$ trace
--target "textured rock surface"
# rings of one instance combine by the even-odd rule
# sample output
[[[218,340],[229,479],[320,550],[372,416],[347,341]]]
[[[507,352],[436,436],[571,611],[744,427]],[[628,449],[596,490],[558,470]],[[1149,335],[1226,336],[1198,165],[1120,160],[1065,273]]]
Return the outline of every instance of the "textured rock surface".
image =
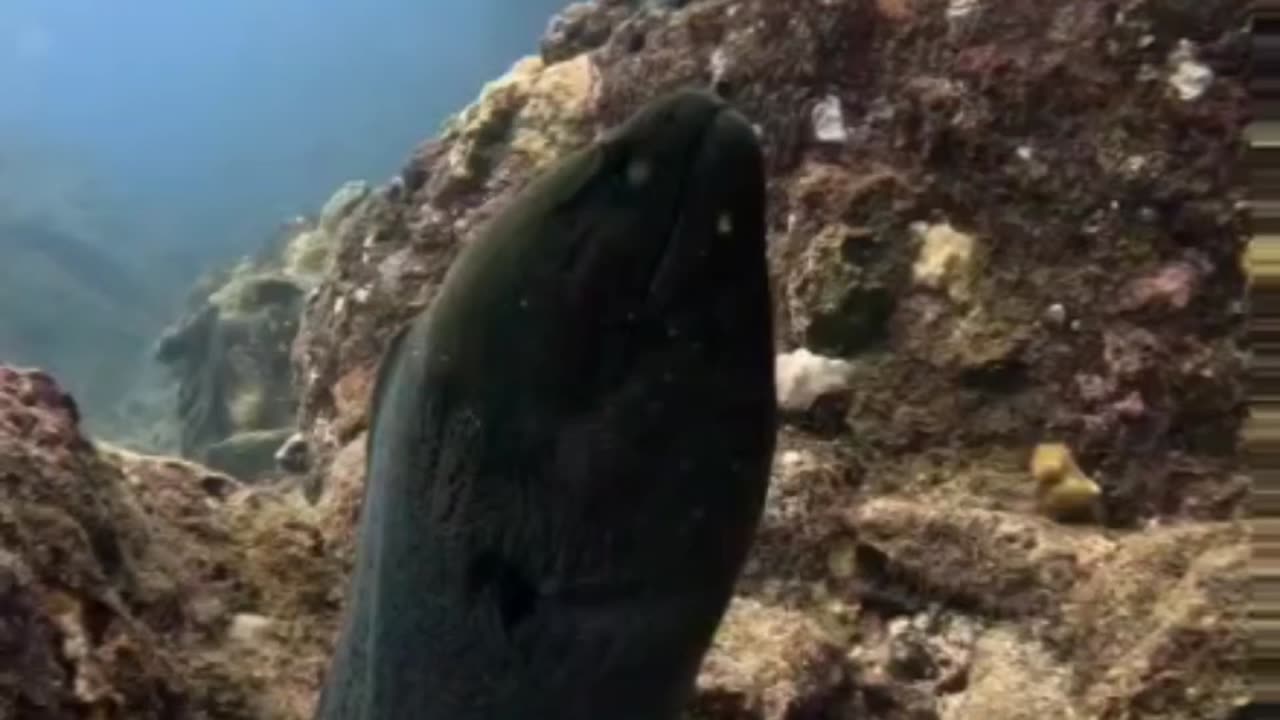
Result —
[[[231,478],[182,461],[147,457],[89,443],[80,433],[75,405],[46,374],[0,366],[0,718],[18,720],[77,718],[129,719],[162,718],[297,718],[305,715],[328,642],[328,628],[338,607],[341,568],[328,551],[313,510],[297,498],[244,487]]]
[[[1236,468],[1235,440],[1242,410],[1238,351],[1241,231],[1230,168],[1243,116],[1244,92],[1229,75],[1239,49],[1230,22],[1240,3],[1127,3],[768,2],[703,0],[674,9],[616,1],[574,5],[549,27],[541,60],[524,60],[416,154],[397,181],[377,191],[370,222],[340,241],[335,269],[309,307],[297,351],[305,427],[320,458],[315,471],[331,502],[356,506],[365,405],[357,400],[391,331],[430,299],[458,244],[546,159],[625,116],[648,97],[682,82],[713,83],[759,124],[770,165],[771,222],[782,353],[803,350],[822,356],[831,378],[795,372],[776,476],[760,544],[704,674],[696,713],[714,718],[879,717],[1221,717],[1239,696],[1240,632],[1231,611],[1242,593],[1243,540],[1234,524],[1245,485]],[[1101,489],[1100,523],[1064,527],[1037,515],[1028,454],[1041,441],[1065,442]],[[1212,71],[1193,98],[1178,88],[1178,67],[1189,58]]]
[[[290,354],[307,293],[313,290],[330,265],[334,248],[348,218],[357,212],[370,193],[366,183],[351,181],[334,193],[314,222],[299,218],[285,227],[278,241],[225,273],[211,277],[193,293],[189,314],[162,336],[155,353],[178,380],[177,405],[180,428],[179,453],[245,480],[255,480],[275,473],[274,456],[281,443],[293,433],[296,408]]]
[[[799,358],[764,524],[732,608],[703,670],[691,715],[705,720],[845,718],[1225,718],[1243,693],[1240,612],[1246,551],[1238,516],[1247,484],[1238,466],[1236,439],[1243,410],[1239,351],[1242,231],[1231,168],[1245,111],[1234,22],[1243,3],[1166,1],[706,0],[676,3],[601,2],[570,7],[544,38],[541,57],[523,60],[414,154],[401,175],[352,203],[333,232],[333,264],[308,299],[292,359],[317,502],[310,507],[293,492],[247,489],[195,467],[118,454],[97,460],[61,419],[58,452],[12,428],[0,455],[4,491],[38,499],[34,516],[66,519],[0,535],[13,566],[8,616],[27,618],[15,646],[37,674],[20,682],[60,709],[104,691],[76,689],[65,658],[99,658],[96,685],[144,718],[169,701],[178,716],[305,718],[335,628],[361,490],[367,398],[378,356],[396,327],[429,301],[460,244],[542,165],[625,116],[650,96],[682,82],[713,83],[758,124],[768,157],[779,351]],[[1095,520],[1068,526],[1039,515],[1029,456],[1038,442],[1063,442],[1102,491]],[[63,643],[66,611],[53,586],[113,621],[86,642]],[[95,636],[153,648],[125,673]],[[53,579],[39,547],[57,544],[83,578]],[[67,461],[94,463],[92,472],[60,469]],[[39,418],[68,417],[55,401]],[[101,560],[102,532],[117,539]]]

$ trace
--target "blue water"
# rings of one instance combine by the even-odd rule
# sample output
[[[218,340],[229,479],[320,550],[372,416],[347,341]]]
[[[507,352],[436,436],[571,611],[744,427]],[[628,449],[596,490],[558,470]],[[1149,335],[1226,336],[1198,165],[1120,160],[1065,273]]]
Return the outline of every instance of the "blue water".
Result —
[[[47,145],[58,148],[56,164],[67,164],[66,173],[90,178],[99,195],[88,200],[108,204],[120,220],[110,243],[120,251],[185,257],[191,267],[253,249],[284,218],[317,208],[347,178],[385,179],[397,170],[414,145],[434,133],[443,119],[472,99],[483,82],[503,72],[517,57],[536,50],[537,39],[561,0],[74,0],[2,0],[0,8],[0,159],[8,148]],[[0,183],[15,181],[0,166]]]

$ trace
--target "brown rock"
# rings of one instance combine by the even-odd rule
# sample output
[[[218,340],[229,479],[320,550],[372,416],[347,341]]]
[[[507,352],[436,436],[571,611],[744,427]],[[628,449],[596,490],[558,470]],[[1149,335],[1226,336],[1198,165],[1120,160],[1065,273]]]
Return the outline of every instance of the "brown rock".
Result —
[[[844,650],[812,618],[801,612],[768,606],[749,599],[739,599],[732,604],[699,678],[699,695],[690,711],[701,717],[777,720],[799,716],[849,693],[840,662]]]
[[[324,490],[313,507],[283,489],[245,488],[195,466],[148,458],[97,458],[75,430],[75,407],[43,376],[0,370],[0,619],[0,689],[1,715],[51,707],[48,717],[87,702],[126,717],[306,718],[333,637],[361,494],[368,381],[392,332],[430,300],[460,245],[544,164],[675,84],[713,84],[757,124],[766,152],[780,353],[801,345],[849,364],[838,412],[791,418],[781,433],[774,483],[754,553],[703,673],[693,707],[698,718],[1225,718],[1240,699],[1244,541],[1235,523],[1244,496],[1236,441],[1243,412],[1239,187],[1229,173],[1247,112],[1242,82],[1222,72],[1186,100],[1169,86],[1169,58],[1185,38],[1226,66],[1236,61],[1228,38],[1243,0],[1168,3],[1034,2],[700,0],[657,11],[619,0],[575,5],[549,35],[541,57],[523,60],[413,156],[395,182],[368,192],[333,229],[332,262],[308,303],[292,356],[313,478]],[[1101,487],[1102,525],[1069,527],[1036,516],[1026,455],[1047,438],[1070,445],[1082,470]],[[922,265],[913,223],[970,236]],[[838,106],[841,132],[814,139],[813,109]],[[252,653],[228,646],[253,616],[272,619],[252,632]]]
[[[109,447],[94,448],[80,433],[73,404],[46,375],[0,367],[0,503],[0,598],[0,717],[30,718],[288,718],[303,717],[312,699],[315,671],[331,634],[337,605],[327,590],[339,584],[338,566],[323,553],[323,542],[297,499],[252,489],[184,460],[148,457]],[[253,641],[251,658],[228,644],[243,636],[236,619],[257,616],[291,618]]]

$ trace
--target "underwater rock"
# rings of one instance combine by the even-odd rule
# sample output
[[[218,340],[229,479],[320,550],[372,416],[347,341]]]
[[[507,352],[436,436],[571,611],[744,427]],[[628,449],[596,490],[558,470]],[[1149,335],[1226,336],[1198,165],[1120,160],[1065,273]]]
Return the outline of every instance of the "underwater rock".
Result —
[[[887,340],[900,295],[893,289],[909,280],[910,258],[906,242],[909,225],[906,214],[914,205],[914,194],[903,176],[880,167],[860,175],[827,162],[807,162],[790,178],[788,192],[791,208],[785,242],[789,249],[784,282],[791,339],[818,352],[837,355],[871,352]]]
[[[1238,429],[1242,375],[1227,362],[1241,331],[1229,308],[1244,290],[1237,268],[1241,228],[1226,220],[1241,189],[1213,170],[1229,160],[1243,123],[1244,92],[1235,78],[1216,77],[1194,104],[1180,101],[1163,82],[1167,53],[1192,25],[1201,43],[1227,31],[1228,0],[1192,11],[1133,9],[1118,19],[1091,2],[1005,4],[997,23],[990,3],[705,1],[659,10],[622,2],[576,3],[549,27],[540,58],[522,61],[413,156],[402,175],[404,191],[378,210],[380,245],[363,247],[365,230],[343,234],[333,269],[306,313],[295,355],[318,508],[331,518],[354,513],[359,503],[368,379],[391,332],[430,301],[457,248],[544,161],[626,116],[653,95],[681,83],[712,84],[756,123],[767,153],[779,324],[786,346],[848,361],[837,422],[815,423],[808,412],[787,416],[765,520],[739,592],[764,637],[779,620],[769,609],[783,602],[799,637],[818,638],[791,661],[730,676],[736,650],[709,657],[697,706],[705,718],[806,716],[963,717],[967,707],[1013,719],[1023,708],[999,701],[999,687],[1044,687],[1033,705],[1051,713],[1102,697],[1098,688],[1053,680],[1100,672],[1111,678],[1150,677],[1126,660],[1060,652],[1060,637],[1009,645],[1057,616],[1080,621],[1071,632],[1104,634],[1106,625],[1071,614],[1073,580],[1108,577],[1088,564],[1146,538],[1139,521],[1191,506],[1227,522],[1240,507],[1228,478],[1235,451],[1213,441]],[[1107,523],[1137,534],[1116,541],[1099,525],[1060,527],[1039,515],[1026,457],[1047,433],[1070,445],[1096,481]],[[1235,682],[1225,648],[1238,632],[1224,619],[1211,625],[1224,644],[1203,658],[1225,691],[1193,695],[1195,711],[1212,717],[1229,707]],[[1144,309],[1179,308],[1188,246],[1195,252],[1194,317],[1128,312],[1116,298],[1140,298]],[[839,103],[847,142],[822,142],[814,134],[814,107]],[[1238,537],[1193,523],[1205,554],[1237,552]],[[1187,575],[1152,558],[1139,572],[1152,584],[1178,585]],[[1114,685],[1115,702],[1141,704],[1155,679]],[[1074,390],[1085,371],[1105,378],[1107,395],[1087,402]],[[1174,417],[1194,418],[1199,439],[1189,452]],[[1170,670],[1180,688],[1197,684],[1187,664]],[[1225,563],[1208,565],[1232,588],[1240,575]],[[1197,388],[1185,400],[1149,391],[1172,386]],[[1123,169],[1133,156],[1152,158],[1137,176]],[[881,497],[915,496],[919,505],[885,505]],[[892,622],[903,613],[924,619],[920,628]],[[1169,625],[1150,632],[1171,639],[1181,631]],[[394,265],[395,293],[379,270]],[[369,287],[365,303],[351,301],[353,289]],[[1111,412],[1100,430],[1098,402]],[[827,642],[850,651],[824,655]],[[1152,347],[1169,362],[1149,363]]]
[[[370,191],[368,183],[364,181],[349,181],[340,187],[325,204],[320,212],[317,229],[326,234],[332,234],[339,231],[341,222],[351,215],[356,206],[365,199]]]
[[[1199,99],[1208,89],[1215,77],[1212,69],[1200,62],[1196,56],[1195,47],[1189,40],[1182,37],[1168,57],[1168,63],[1172,70],[1167,81],[1182,101],[1193,101]]]
[[[1131,282],[1121,303],[1123,309],[1130,310],[1153,308],[1178,311],[1186,308],[1191,302],[1197,292],[1201,277],[1207,269],[1192,260],[1177,260],[1163,265],[1150,274],[1138,278]]]
[[[527,57],[515,63],[508,74],[487,84],[476,101],[445,124],[440,140],[451,145],[445,169],[449,174],[432,180],[438,192],[445,193],[485,180],[496,167],[509,162],[524,172],[536,171],[586,138],[586,117],[598,83],[595,67],[584,54],[549,66],[537,57]]]
[[[894,294],[884,282],[875,278],[864,268],[850,261],[848,257],[858,245],[872,242],[867,233],[842,225],[829,225],[818,231],[805,250],[801,266],[788,279],[788,295],[793,335],[821,352],[847,354],[863,351],[884,340],[895,305]]]
[[[297,432],[293,432],[272,456],[278,468],[289,474],[300,474],[306,472],[310,466],[309,450],[305,436]]]
[[[957,231],[949,224],[926,225],[922,223],[912,229],[920,241],[920,251],[912,268],[914,282],[920,285],[942,291],[955,302],[965,302],[969,297],[971,290],[975,241],[971,236]]]
[[[243,270],[209,296],[206,304],[160,338],[155,350],[156,357],[170,368],[178,383],[178,408],[181,424],[181,453],[186,457],[199,460],[249,479],[274,469],[273,452],[291,432],[295,412],[289,352],[302,309],[302,289],[285,275]],[[219,446],[238,434],[271,431],[284,435],[267,451],[244,454],[245,442]]]
[[[219,329],[219,312],[216,306],[209,305],[167,330],[156,343],[154,350],[155,359],[172,370],[179,383],[178,410],[182,429],[179,448],[184,455],[191,456],[201,452],[208,443],[224,436],[230,431],[231,422],[229,409],[224,401],[223,365],[219,356],[222,346]]]
[[[183,632],[184,625],[200,616],[201,601],[215,595],[238,604],[248,599],[233,589],[241,573],[237,545],[227,539],[228,526],[215,520],[201,478],[209,475],[196,467],[94,446],[81,435],[78,412],[69,397],[46,374],[0,366],[0,524],[7,529],[0,541],[0,625],[4,628],[0,667],[0,717],[54,719],[84,717],[181,718],[211,715],[230,718],[281,717],[267,714],[243,667],[237,669],[198,633]],[[219,623],[206,612],[203,623]]]
[[[1058,519],[1066,519],[1083,514],[1093,509],[1102,489],[1079,468],[1069,448],[1060,443],[1042,443],[1033,450],[1030,464],[1031,474],[1037,485],[1037,503],[1045,514]]]
[[[65,469],[80,462],[25,435],[0,433],[25,459],[11,466],[23,492],[82,493],[60,505],[95,519],[111,504],[84,496],[134,487],[153,554],[138,553],[142,524],[113,513],[91,522],[115,529],[128,564],[151,563],[135,577],[160,586],[145,603],[118,592],[144,625],[110,624],[109,637],[164,626],[140,641],[151,651],[132,676],[99,673],[109,684],[158,677],[189,703],[169,716],[308,718],[333,638],[362,494],[367,397],[373,370],[393,331],[430,302],[459,247],[541,166],[676,84],[711,82],[758,126],[769,170],[772,274],[779,291],[779,351],[798,347],[851,362],[840,420],[816,430],[801,416],[785,418],[762,527],[730,613],[704,666],[694,707],[701,720],[861,717],[868,718],[1227,717],[1244,699],[1242,606],[1248,547],[1239,524],[1244,495],[1236,440],[1244,410],[1240,312],[1243,189],[1220,169],[1235,161],[1248,99],[1240,80],[1200,57],[1213,81],[1191,67],[1192,100],[1170,86],[1170,57],[1185,36],[1204,49],[1229,32],[1243,0],[1134,5],[1118,16],[1105,3],[708,0],[657,11],[619,0],[574,6],[582,41],[550,33],[545,57],[522,61],[413,155],[397,179],[366,194],[334,232],[331,259],[305,307],[292,359],[313,506],[291,492],[200,481],[212,473],[129,459],[119,481]],[[1047,436],[1065,444],[1098,487],[1103,524],[1065,525],[1039,515],[1026,459]],[[63,667],[55,638],[76,605],[39,610],[44,591],[9,596],[35,639],[22,667]],[[256,649],[229,668],[214,656],[238,612],[275,619]],[[839,98],[849,142],[819,143],[813,133],[813,105],[832,94]],[[88,545],[41,518],[22,527],[91,568],[101,565]],[[221,402],[193,416],[225,438],[259,401]],[[913,222],[973,237],[971,246],[951,236],[913,278],[925,242],[912,236]],[[65,681],[14,679],[47,699],[66,696]],[[87,570],[82,587],[94,593],[123,576]],[[198,626],[211,632],[172,633],[174,612]],[[15,582],[54,566],[39,556]],[[272,712],[222,712],[231,700]]]
[[[1018,706],[1002,699],[1003,684],[1017,685],[1029,666],[1049,678],[1074,674],[1078,682],[1041,684],[1042,691],[1053,690],[1047,706],[1075,707],[1083,717],[1106,717],[1130,703],[1142,707],[1150,691],[1179,697],[1165,708],[1193,700],[1228,709],[1246,696],[1241,650],[1245,642],[1242,601],[1248,585],[1243,570],[1248,552],[1243,527],[1226,523],[1162,527],[1111,537],[1074,529],[1057,529],[1047,522],[1009,513],[949,509],[932,503],[884,499],[870,502],[849,518],[883,560],[877,574],[985,622],[975,648],[975,675],[1000,675],[948,693],[942,704],[956,712],[981,706],[998,717],[1021,718]],[[1202,651],[1180,654],[1172,649],[1197,637],[1206,643]],[[991,643],[1006,645],[1012,628],[1019,632],[1015,646],[995,653]],[[1158,686],[1137,690],[1157,673],[1162,679]]]
[[[603,44],[610,38],[616,24],[627,17],[631,10],[622,2],[606,3],[574,2],[551,19],[540,43],[541,58],[545,63],[550,64],[578,56]],[[602,7],[611,4],[615,6],[609,10]]]
[[[344,223],[357,221],[368,200],[371,191],[367,182],[350,180],[335,191],[322,208],[317,219],[298,218],[286,227],[277,243],[256,259],[258,268],[277,270],[303,288],[311,289],[328,270],[333,257],[337,237],[343,230]]]
[[[334,540],[322,532],[323,522],[291,491],[243,484],[200,465],[176,458],[147,456],[113,446],[98,445],[99,473],[78,480],[119,494],[133,515],[111,519],[118,532],[145,538],[126,562],[125,576],[136,579],[137,588],[127,588],[120,594],[131,617],[128,627],[151,632],[147,652],[168,666],[179,681],[162,714],[129,713],[127,717],[223,717],[233,720],[283,720],[306,717],[313,699],[311,690],[333,632],[343,565],[326,550]],[[113,659],[122,664],[131,659],[122,655]]]
[[[849,136],[845,127],[840,96],[830,95],[818,102],[813,108],[813,118],[814,136],[819,142],[841,144],[848,141]]]
[[[210,467],[246,481],[258,480],[264,474],[277,469],[276,453],[287,440],[296,433],[291,427],[269,430],[252,430],[236,433],[208,446],[204,452],[204,462]]]
[[[808,410],[820,396],[848,390],[851,368],[847,361],[819,356],[804,348],[777,357],[777,393],[779,406],[784,410],[797,411]]]
[[[803,717],[806,709],[847,693],[844,675],[827,670],[844,652],[843,645],[808,614],[784,607],[770,606],[749,598],[738,598],[731,605],[703,667],[697,695],[690,709],[693,717],[735,718],[748,717],[774,718]]]
[[[1084,720],[1068,691],[1070,676],[1062,672],[1047,649],[1027,640],[1011,628],[1001,627],[986,632],[974,643],[971,660],[962,680],[967,687],[965,692],[945,695],[940,701],[939,716],[943,720],[967,720],[971,718],[1052,718],[1064,720]]]
[[[273,456],[283,439],[297,431],[294,421],[297,410],[290,352],[309,292],[331,266],[337,238],[362,222],[371,203],[371,191],[366,182],[349,181],[329,198],[315,222],[299,217],[285,227],[284,234],[255,257],[244,259],[227,273],[211,277],[193,292],[192,309],[157,341],[153,354],[176,379],[181,453],[248,480],[264,478],[279,469]]]

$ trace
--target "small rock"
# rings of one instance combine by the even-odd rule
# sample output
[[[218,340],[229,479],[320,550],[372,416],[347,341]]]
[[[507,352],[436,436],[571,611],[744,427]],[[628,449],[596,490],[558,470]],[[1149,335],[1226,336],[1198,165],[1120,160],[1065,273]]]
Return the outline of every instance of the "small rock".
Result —
[[[411,249],[406,247],[388,255],[377,265],[378,280],[384,290],[391,292],[398,290],[403,279],[410,268],[412,253]]]
[[[1031,461],[1031,474],[1037,482],[1037,502],[1042,512],[1055,519],[1066,519],[1091,509],[1102,492],[1097,484],[1085,475],[1076,462],[1069,448],[1063,443],[1043,443],[1034,449]]]
[[[1133,391],[1117,402],[1113,406],[1118,415],[1124,418],[1131,419],[1139,418],[1146,413],[1146,406],[1141,394],[1137,391]]]
[[[1087,402],[1099,402],[1105,399],[1115,391],[1115,385],[1113,381],[1096,374],[1080,374],[1075,377],[1075,383],[1080,397]]]
[[[777,393],[779,406],[786,410],[797,411],[808,410],[819,397],[849,389],[852,366],[848,361],[816,355],[804,347],[788,353],[776,357]]]
[[[713,86],[718,84],[724,80],[728,70],[728,56],[723,48],[717,48],[711,55],[709,62],[709,72]]]
[[[1198,61],[1194,45],[1188,39],[1181,39],[1169,57],[1169,63],[1173,70],[1168,80],[1182,101],[1193,101],[1202,96],[1213,82],[1214,74],[1209,67]]]
[[[844,120],[840,98],[835,95],[829,95],[817,103],[812,112],[815,137],[822,143],[842,144],[848,141],[848,132],[844,124]]]
[[[745,717],[740,714],[723,714],[725,700],[731,707],[751,709],[746,717],[775,719],[805,716],[803,710],[814,707],[842,684],[843,677],[833,672],[833,661],[841,651],[826,631],[814,618],[791,609],[765,604],[755,599],[734,598],[699,673],[698,692],[690,708],[694,717]]]
[[[1067,317],[1067,312],[1065,306],[1061,303],[1054,303],[1046,308],[1044,315],[1045,321],[1051,325],[1058,327],[1062,326],[1066,323]]]
[[[812,461],[804,455],[806,454],[796,450],[787,450],[780,455],[779,460],[780,465],[783,471],[788,473],[795,472]]]
[[[226,613],[226,606],[222,599],[212,594],[203,594],[195,597],[191,600],[188,609],[191,620],[198,626],[205,627],[212,625]]]
[[[1162,305],[1170,309],[1179,310],[1185,308],[1190,302],[1197,288],[1199,280],[1199,270],[1190,263],[1183,261],[1177,261],[1165,265],[1151,275],[1137,279],[1128,287],[1128,296],[1124,302],[1125,309],[1133,309],[1155,305]]]
[[[891,676],[902,680],[915,681],[930,679],[936,676],[937,670],[930,655],[927,638],[917,626],[896,619],[891,625],[886,669]]]
[[[1106,329],[1103,334],[1103,359],[1110,375],[1125,380],[1136,380],[1147,374],[1160,363],[1160,358],[1165,349],[1161,339],[1144,327],[1120,325]]]
[[[286,473],[297,474],[306,472],[309,468],[309,447],[305,436],[301,433],[293,433],[280,447],[275,454],[274,458],[278,468]]]
[[[945,291],[953,301],[962,302],[969,299],[972,263],[976,244],[972,236],[957,231],[948,223],[926,225],[921,223],[912,226],[921,243],[920,251],[913,266],[913,278],[917,284],[934,289]]]
[[[383,187],[382,191],[386,199],[392,201],[397,201],[402,197],[405,189],[405,183],[404,178],[398,174],[391,177]]]
[[[207,447],[202,461],[213,469],[231,476],[241,482],[251,483],[269,478],[276,467],[275,453],[293,431],[290,427],[266,430],[251,430],[235,433]]]
[[[247,644],[253,644],[260,641],[264,635],[270,630],[274,623],[271,618],[257,614],[247,613],[238,613],[232,619],[228,632],[231,640]]]
[[[568,5],[549,21],[541,41],[541,54],[544,61],[549,64],[564,61],[602,44],[609,39],[614,25],[612,14],[607,8],[604,12],[598,3],[576,2]]]
[[[949,21],[958,21],[970,15],[979,8],[979,4],[978,0],[949,0],[946,10],[946,16]]]
[[[334,232],[343,219],[347,217],[359,202],[363,200],[369,193],[368,183],[363,181],[349,181],[341,186],[330,198],[324,206],[320,214],[319,225],[325,232],[330,233]]]
[[[201,489],[208,495],[213,498],[220,500],[226,499],[240,484],[237,480],[222,474],[213,473],[203,475],[199,481]]]
[[[1057,720],[1079,720],[1082,716],[1073,705],[1070,690],[1070,679],[1054,661],[1053,654],[1037,642],[1029,641],[1008,628],[995,628],[983,634],[975,643],[965,691],[940,698],[939,715],[943,720],[968,720],[972,718],[1002,718],[1010,720],[1029,718],[1053,718]]]
[[[856,543],[846,540],[836,543],[828,553],[827,558],[827,569],[832,578],[839,580],[844,580],[853,576],[856,570]]]
[[[1146,169],[1149,163],[1148,158],[1140,155],[1134,155],[1125,159],[1121,167],[1124,174],[1129,177],[1137,177],[1141,175],[1144,169]]]
[[[904,21],[910,19],[913,15],[912,9],[909,0],[876,0],[876,5],[881,15],[888,19],[895,21]]]

